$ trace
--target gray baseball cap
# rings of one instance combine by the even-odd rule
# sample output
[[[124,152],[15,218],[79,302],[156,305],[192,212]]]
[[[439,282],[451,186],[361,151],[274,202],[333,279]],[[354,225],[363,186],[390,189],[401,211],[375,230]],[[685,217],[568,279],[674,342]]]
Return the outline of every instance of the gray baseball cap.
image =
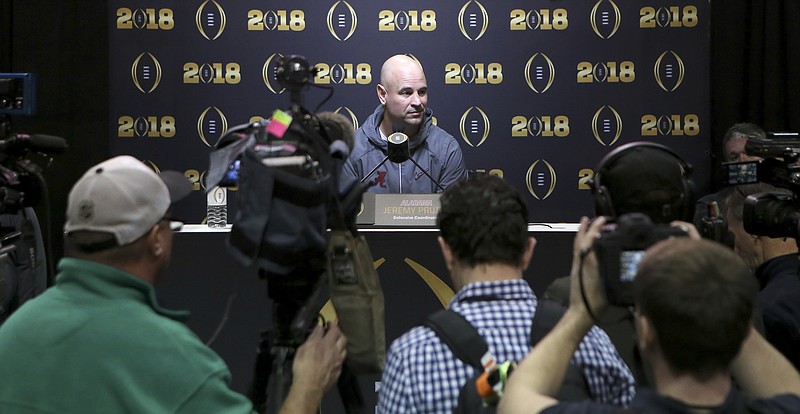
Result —
[[[192,190],[191,184],[184,175],[176,171],[166,171],[159,174],[134,157],[124,155],[109,159],[91,168],[78,180],[69,193],[66,217],[65,230],[66,235],[71,238],[76,232],[85,231],[110,234],[110,244],[106,247],[121,246],[134,242],[164,218],[172,204],[188,195]]]

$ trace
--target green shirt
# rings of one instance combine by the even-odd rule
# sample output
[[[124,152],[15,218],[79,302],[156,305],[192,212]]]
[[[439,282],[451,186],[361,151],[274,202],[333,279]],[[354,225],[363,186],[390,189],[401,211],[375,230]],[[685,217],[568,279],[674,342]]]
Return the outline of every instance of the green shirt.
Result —
[[[36,298],[27,302],[0,327],[0,413],[252,413],[252,405],[247,398],[229,389],[230,373],[224,361],[183,324],[188,312],[169,311],[158,306],[152,284],[125,272],[95,262],[66,258],[61,260],[55,285]]]

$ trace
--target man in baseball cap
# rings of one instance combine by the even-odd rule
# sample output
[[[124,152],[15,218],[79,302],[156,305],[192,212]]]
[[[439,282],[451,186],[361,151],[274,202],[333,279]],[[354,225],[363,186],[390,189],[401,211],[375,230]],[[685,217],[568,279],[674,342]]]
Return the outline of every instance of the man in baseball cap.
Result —
[[[224,361],[183,324],[188,313],[164,309],[157,303],[154,285],[169,264],[174,230],[182,224],[170,217],[171,205],[191,192],[191,184],[181,173],[169,172],[158,174],[132,156],[118,156],[101,163],[88,170],[71,189],[67,206],[65,231],[69,256],[60,261],[55,285],[17,310],[0,328],[0,412],[118,413],[251,413],[253,404],[244,396],[230,389],[230,373]],[[346,340],[335,324],[324,333],[319,327],[298,350],[295,360],[295,377],[303,380],[303,387],[294,387],[285,401],[312,413],[325,391],[335,383],[346,353]]]

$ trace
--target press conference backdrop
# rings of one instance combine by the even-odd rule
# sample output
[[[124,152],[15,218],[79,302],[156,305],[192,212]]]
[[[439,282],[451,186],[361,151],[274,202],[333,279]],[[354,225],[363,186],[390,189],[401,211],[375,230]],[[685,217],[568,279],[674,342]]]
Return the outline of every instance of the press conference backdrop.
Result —
[[[347,116],[357,128],[378,104],[375,89],[384,59],[402,52],[418,59],[426,71],[431,106],[436,123],[458,139],[469,170],[497,174],[522,191],[530,208],[530,222],[573,222],[592,211],[588,183],[601,156],[624,143],[642,140],[666,144],[695,166],[695,182],[704,190],[711,174],[706,157],[710,147],[709,126],[709,1],[533,0],[490,1],[486,0],[419,1],[315,0],[236,1],[214,0],[111,0],[109,10],[111,61],[109,134],[112,154],[132,154],[157,168],[184,171],[196,190],[178,213],[187,221],[198,223],[205,219],[204,179],[212,146],[226,129],[289,107],[289,97],[275,79],[276,57],[299,54],[320,69],[312,85],[334,88],[333,97],[319,110],[336,111]],[[303,104],[312,111],[320,104],[328,91],[312,87],[303,96]],[[235,210],[236,191],[230,191],[229,209]]]

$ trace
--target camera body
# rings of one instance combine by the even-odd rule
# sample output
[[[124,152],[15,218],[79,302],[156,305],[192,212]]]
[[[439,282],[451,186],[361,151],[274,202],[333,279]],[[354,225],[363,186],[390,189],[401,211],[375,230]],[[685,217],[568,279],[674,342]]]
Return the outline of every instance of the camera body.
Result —
[[[735,185],[759,183],[765,183],[789,190],[788,192],[765,192],[749,195],[745,200],[743,212],[743,222],[745,230],[751,234],[776,238],[785,237],[800,239],[800,202],[797,197],[800,187],[800,136],[796,133],[774,133],[770,132],[765,139],[749,138],[745,148],[747,155],[763,157],[763,160],[724,164],[727,185]]]
[[[594,249],[597,256],[599,276],[604,282],[607,299],[610,304],[618,306],[633,306],[633,293],[632,286],[640,262],[648,248],[657,242],[673,236],[688,236],[687,232],[679,228],[664,224],[654,224],[647,215],[640,213],[627,213],[619,216],[616,221],[607,225],[602,231],[599,238],[594,245]]]

